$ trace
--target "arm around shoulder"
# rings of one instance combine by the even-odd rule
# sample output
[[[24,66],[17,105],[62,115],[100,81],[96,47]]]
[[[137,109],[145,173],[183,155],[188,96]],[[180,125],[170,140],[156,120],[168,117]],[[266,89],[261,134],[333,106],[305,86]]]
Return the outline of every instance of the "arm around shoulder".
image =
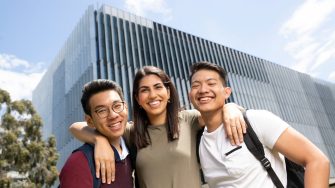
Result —
[[[100,177],[101,176],[103,184],[107,181],[109,183],[115,180],[115,164],[114,153],[107,138],[96,131],[95,128],[88,126],[86,122],[75,122],[77,123],[73,123],[69,128],[69,130],[74,136],[74,137],[83,142],[89,143],[95,145],[94,150],[94,155],[96,170],[96,177]]]
[[[69,128],[69,130],[75,138],[83,142],[94,144],[97,142],[98,137],[103,137],[101,134],[94,130],[96,129],[88,126],[86,122],[74,122]]]
[[[329,160],[323,152],[318,148],[314,144],[301,134],[292,128],[290,127],[284,131],[278,139],[274,146],[274,148],[288,158],[296,163],[305,166],[305,178],[304,183],[306,188],[313,187],[313,188],[318,187],[322,188],[324,187],[328,187],[330,168],[330,164]]]
[[[243,116],[243,112],[245,112],[244,108],[234,103],[229,103],[224,105],[223,110],[223,121],[226,132],[227,137],[229,138],[232,145],[238,145],[243,142],[243,134],[246,133],[246,125]]]

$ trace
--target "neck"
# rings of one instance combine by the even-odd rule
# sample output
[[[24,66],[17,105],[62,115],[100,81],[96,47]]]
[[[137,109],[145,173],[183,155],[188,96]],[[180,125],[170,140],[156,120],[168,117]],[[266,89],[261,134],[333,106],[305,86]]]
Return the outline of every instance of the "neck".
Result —
[[[201,112],[201,115],[205,123],[208,132],[212,132],[216,130],[223,122],[223,117],[222,110],[216,110],[218,111],[210,112]]]
[[[157,125],[161,125],[166,123],[167,116],[165,112],[164,114],[155,115],[151,116],[148,116],[149,120],[151,125],[155,126]]]
[[[122,153],[121,142],[121,137],[117,137],[119,138],[109,138],[109,143],[115,147],[120,154]]]

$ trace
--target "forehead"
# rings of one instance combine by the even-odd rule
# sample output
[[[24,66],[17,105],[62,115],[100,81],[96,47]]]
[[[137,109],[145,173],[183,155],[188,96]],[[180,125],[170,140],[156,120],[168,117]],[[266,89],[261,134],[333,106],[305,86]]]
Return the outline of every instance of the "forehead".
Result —
[[[197,81],[204,81],[213,79],[218,80],[220,80],[220,76],[217,72],[212,70],[211,70],[204,69],[200,70],[193,74],[191,82],[192,80],[192,82]]]
[[[114,102],[115,101],[121,101],[121,98],[119,94],[114,90],[106,90],[93,95],[90,99],[89,103],[91,107],[91,108],[95,108],[96,106],[103,105],[108,105]]]
[[[142,78],[139,83],[139,87],[146,86],[154,85],[158,83],[163,83],[163,82],[159,76],[152,74],[148,75],[147,75]]]

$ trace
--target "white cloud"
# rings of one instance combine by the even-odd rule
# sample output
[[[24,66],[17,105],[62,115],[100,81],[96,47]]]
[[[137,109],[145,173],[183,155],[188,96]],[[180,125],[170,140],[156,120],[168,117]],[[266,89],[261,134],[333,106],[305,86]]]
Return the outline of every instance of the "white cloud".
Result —
[[[47,70],[41,70],[41,63],[36,64],[39,68],[38,70],[34,69],[35,65],[30,64],[26,61],[18,58],[13,55],[4,54],[0,54],[0,88],[5,90],[9,92],[12,100],[27,99],[32,100],[32,92],[46,71]],[[19,67],[20,71],[15,70]],[[34,70],[36,72],[31,72]]]
[[[147,17],[148,14],[152,13],[156,14],[160,14],[165,20],[166,21],[172,19],[172,15],[171,10],[168,6],[165,0],[125,0],[125,2],[127,9],[137,15],[144,16],[142,17]]]
[[[19,67],[23,67],[27,68],[29,67],[29,63],[26,61],[18,58],[13,55],[7,54],[0,54],[0,68],[7,69],[11,69]]]
[[[335,71],[333,71],[333,72],[329,74],[328,79],[332,81],[335,81]]]
[[[322,23],[328,19],[330,14],[334,11],[335,6],[335,2],[332,0],[307,0],[294,12],[292,16],[282,27],[280,32],[285,35],[285,34],[289,35],[292,32],[299,34],[303,34],[317,30]]]
[[[287,41],[285,49],[293,58],[295,60],[295,64],[291,65],[293,69],[310,74],[313,74],[320,67],[335,60],[335,25],[331,23],[335,22],[335,1],[331,0],[308,0],[304,2],[282,26],[279,32]]]

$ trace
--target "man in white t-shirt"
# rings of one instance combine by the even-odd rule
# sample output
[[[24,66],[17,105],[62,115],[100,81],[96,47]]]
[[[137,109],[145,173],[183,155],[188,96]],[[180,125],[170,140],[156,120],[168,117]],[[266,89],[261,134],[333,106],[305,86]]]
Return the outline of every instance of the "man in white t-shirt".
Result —
[[[201,113],[206,125],[199,147],[199,155],[206,182],[211,187],[275,187],[270,177],[259,161],[253,156],[244,143],[238,146],[232,146],[227,138],[220,136],[225,132],[222,122],[222,108],[231,93],[231,89],[226,86],[226,73],[224,69],[218,65],[207,62],[200,62],[193,65],[191,71],[191,90],[189,94],[190,99],[195,108]],[[305,187],[328,187],[329,172],[330,168],[328,158],[310,141],[277,116],[265,110],[247,110],[247,116],[253,128],[264,147],[265,155],[269,160],[273,168],[285,188],[287,183],[284,155],[291,160],[305,167]]]

